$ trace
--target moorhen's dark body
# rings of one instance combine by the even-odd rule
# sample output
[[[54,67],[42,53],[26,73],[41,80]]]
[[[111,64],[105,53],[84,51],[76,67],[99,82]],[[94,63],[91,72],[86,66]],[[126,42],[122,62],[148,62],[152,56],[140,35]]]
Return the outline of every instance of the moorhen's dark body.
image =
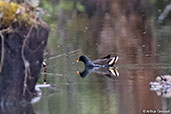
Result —
[[[82,55],[83,56],[80,56],[78,60],[77,61],[77,62],[82,61],[85,65],[85,67],[93,68],[98,67],[96,68],[100,67],[98,68],[105,67],[113,67],[116,62],[117,62],[118,58],[118,56],[111,57],[110,55],[107,56],[100,59],[99,59],[92,61],[86,56]]]

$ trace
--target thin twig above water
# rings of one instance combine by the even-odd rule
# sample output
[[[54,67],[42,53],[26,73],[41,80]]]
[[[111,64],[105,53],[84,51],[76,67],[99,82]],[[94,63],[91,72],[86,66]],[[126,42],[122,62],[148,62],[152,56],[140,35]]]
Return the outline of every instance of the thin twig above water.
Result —
[[[51,60],[64,56],[68,56],[69,55],[77,52],[81,50],[79,49],[78,49],[65,53],[61,54],[51,57],[47,58],[49,59],[44,59],[44,61]]]
[[[44,75],[45,74],[55,76],[64,76],[62,74],[56,73],[46,73],[42,72],[40,73]]]

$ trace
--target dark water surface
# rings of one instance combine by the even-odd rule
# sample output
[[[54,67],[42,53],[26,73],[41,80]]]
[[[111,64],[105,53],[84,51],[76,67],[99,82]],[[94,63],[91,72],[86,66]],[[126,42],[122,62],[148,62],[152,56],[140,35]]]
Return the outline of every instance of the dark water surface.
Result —
[[[156,92],[150,91],[150,87],[149,82],[155,80],[156,76],[171,74],[171,29],[170,13],[163,20],[159,20],[158,18],[164,9],[169,3],[169,1],[155,0],[151,1],[145,0],[105,0],[107,1],[99,0],[86,0],[81,2],[81,6],[79,1],[75,2],[60,1],[56,3],[53,2],[55,9],[54,17],[49,21],[51,28],[51,32],[47,48],[45,54],[45,58],[47,65],[48,79],[48,83],[52,84],[54,87],[50,89],[43,89],[43,96],[40,101],[33,106],[35,114],[141,114],[143,110],[166,110],[171,109],[171,99],[162,97],[157,95]],[[87,78],[82,78],[77,75],[76,71],[82,71],[85,66],[81,63],[76,63],[76,61],[80,55],[86,55],[93,60],[108,55],[108,54],[117,55],[119,56],[119,60],[116,66],[119,68],[120,76],[113,79],[106,78],[105,76],[94,73],[90,74]],[[74,5],[69,10],[70,4]],[[42,77],[39,82],[42,83]]]

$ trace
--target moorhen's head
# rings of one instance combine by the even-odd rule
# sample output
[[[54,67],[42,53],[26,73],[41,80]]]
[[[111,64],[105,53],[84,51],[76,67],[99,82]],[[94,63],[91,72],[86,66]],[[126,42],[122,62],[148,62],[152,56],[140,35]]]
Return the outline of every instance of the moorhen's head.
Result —
[[[82,61],[82,62],[86,64],[84,65],[91,64],[91,60],[86,56],[80,56],[78,60],[76,61],[78,62]]]

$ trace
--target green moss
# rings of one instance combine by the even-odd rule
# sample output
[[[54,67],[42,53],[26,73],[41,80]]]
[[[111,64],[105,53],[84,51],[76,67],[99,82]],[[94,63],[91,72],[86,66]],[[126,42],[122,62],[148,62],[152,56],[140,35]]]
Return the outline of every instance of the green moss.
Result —
[[[34,14],[27,8],[21,5],[17,4],[16,4],[12,2],[9,3],[9,2],[0,1],[0,23],[1,27],[4,26],[2,27],[6,27],[10,26],[10,24],[16,21],[20,23],[23,23],[24,21],[24,24],[32,24],[34,23],[35,25],[36,21],[34,19]]]

